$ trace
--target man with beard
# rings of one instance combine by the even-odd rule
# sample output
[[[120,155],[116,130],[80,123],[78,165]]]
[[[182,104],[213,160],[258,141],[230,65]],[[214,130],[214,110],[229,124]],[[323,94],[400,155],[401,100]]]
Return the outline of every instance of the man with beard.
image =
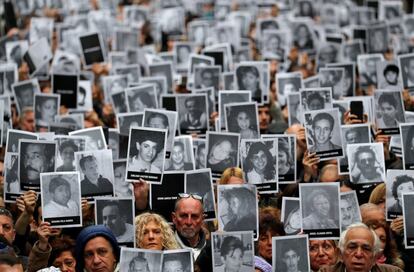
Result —
[[[40,184],[40,173],[50,172],[53,171],[54,165],[54,155],[47,156],[47,149],[42,145],[34,143],[29,143],[29,144],[22,146],[23,162],[21,172],[21,180],[29,187],[33,186],[38,187]]]
[[[340,199],[341,219],[342,219],[341,224],[341,229],[345,229],[350,225],[353,223],[357,222],[358,221],[354,219],[353,213],[353,209],[351,201],[347,198],[342,198]]]
[[[70,183],[65,179],[61,177],[56,177],[50,180],[49,187],[49,192],[52,198],[53,199],[44,206],[45,211],[44,212],[47,216],[52,218],[57,217],[65,216],[70,217],[79,216],[79,209],[78,205],[75,201],[71,199],[71,190]]]
[[[303,218],[303,228],[308,230],[309,229],[333,229],[338,227],[334,221],[329,218],[330,214],[330,200],[329,196],[325,191],[321,190],[315,190],[306,198],[310,200],[311,213],[307,217]]]
[[[332,132],[334,127],[334,118],[330,114],[322,112],[324,113],[318,113],[313,119],[312,125],[314,145],[310,148],[309,152],[319,152],[333,150],[341,149],[341,146],[333,144],[330,140],[332,136]]]

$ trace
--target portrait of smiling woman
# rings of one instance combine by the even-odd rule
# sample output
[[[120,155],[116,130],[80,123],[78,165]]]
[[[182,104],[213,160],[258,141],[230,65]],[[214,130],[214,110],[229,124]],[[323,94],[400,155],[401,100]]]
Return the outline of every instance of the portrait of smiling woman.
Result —
[[[244,170],[246,174],[248,183],[254,184],[258,184],[275,180],[276,176],[276,166],[275,159],[270,152],[268,146],[262,142],[255,142],[250,145],[248,153],[246,158],[244,162]]]

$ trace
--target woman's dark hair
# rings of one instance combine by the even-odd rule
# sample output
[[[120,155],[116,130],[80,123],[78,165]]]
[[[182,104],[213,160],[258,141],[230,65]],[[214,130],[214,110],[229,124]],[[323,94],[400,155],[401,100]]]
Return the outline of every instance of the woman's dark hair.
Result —
[[[286,235],[284,230],[283,225],[280,221],[280,213],[278,209],[273,207],[265,207],[260,209],[259,214],[259,234],[266,234],[267,232],[271,232],[272,236],[282,236]]]
[[[223,140],[218,141],[212,145],[210,149],[208,155],[208,159],[217,147],[219,145],[225,141],[228,141],[230,144],[232,148],[227,158],[222,161],[232,165],[235,165],[237,160],[236,156],[237,152],[234,147],[230,140],[226,139],[221,139]]]
[[[275,175],[275,169],[274,167],[275,163],[271,153],[270,153],[269,149],[264,143],[260,142],[254,142],[254,143],[250,145],[246,160],[245,161],[245,171],[248,172],[254,169],[254,164],[253,166],[252,160],[253,156],[261,151],[264,153],[267,159],[267,163],[265,168],[264,171],[264,177],[267,181],[268,180],[274,179]]]
[[[232,212],[230,212],[230,216],[238,217],[243,218],[241,217],[247,216],[253,212],[251,207],[255,207],[257,199],[253,192],[248,189],[244,187],[237,187],[225,191],[224,195],[224,199],[225,197],[227,203],[230,203],[231,199],[234,198],[239,200],[240,204],[239,209],[236,214],[232,214]]]
[[[249,129],[253,129],[254,131],[253,123],[254,125],[254,121],[251,117],[251,116],[255,116],[255,113],[250,111],[249,108],[239,107],[235,108],[230,109],[228,126],[230,132],[240,132],[240,128],[238,124],[237,119],[239,114],[244,112],[247,116],[250,121],[250,124]]]
[[[56,238],[50,242],[52,249],[51,254],[48,261],[48,266],[52,266],[54,261],[60,256],[63,252],[68,251],[72,254],[73,258],[75,258],[75,241],[72,239],[64,237],[60,238]]]
[[[158,154],[164,147],[164,138],[159,137],[161,136],[160,132],[156,131],[146,131],[145,134],[140,132],[141,133],[135,133],[132,135],[132,139],[140,144],[148,140],[153,142],[156,143],[156,152],[157,152],[153,159],[155,159]],[[139,152],[134,144],[133,148],[131,148],[131,153],[130,155],[134,156],[139,154]]]
[[[293,158],[291,156],[290,148],[289,144],[286,140],[282,139],[278,139],[278,153],[282,152],[286,154],[288,164],[291,165],[293,165]]]
[[[226,236],[223,240],[221,244],[221,250],[220,254],[222,257],[226,257],[228,254],[232,254],[236,249],[240,249],[244,254],[244,248],[243,243],[239,238],[232,236]]]

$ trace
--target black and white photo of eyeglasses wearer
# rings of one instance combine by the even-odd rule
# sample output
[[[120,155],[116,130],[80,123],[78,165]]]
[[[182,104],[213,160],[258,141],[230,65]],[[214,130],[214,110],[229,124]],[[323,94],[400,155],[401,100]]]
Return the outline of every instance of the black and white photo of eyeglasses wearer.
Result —
[[[351,182],[356,184],[371,183],[375,183],[380,182],[385,180],[385,171],[383,147],[382,143],[373,143],[369,144],[351,144],[347,146],[348,161],[350,174]]]

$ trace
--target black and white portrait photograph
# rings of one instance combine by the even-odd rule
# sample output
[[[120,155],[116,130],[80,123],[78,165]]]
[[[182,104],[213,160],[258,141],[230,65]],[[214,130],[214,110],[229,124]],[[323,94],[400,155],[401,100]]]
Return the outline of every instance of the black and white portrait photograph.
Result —
[[[40,177],[41,179],[41,193],[42,213],[43,221],[49,222],[54,227],[82,227],[81,195],[80,180],[79,172],[65,172],[59,173],[55,172],[53,173],[42,173]]]
[[[10,62],[8,63],[2,63],[0,66],[0,94],[3,95],[7,95],[11,96],[13,95],[12,90],[12,84],[16,82],[18,82],[18,68],[16,63]]]
[[[128,79],[126,75],[111,75],[107,76],[103,76],[102,79],[103,90],[105,99],[105,101],[109,103],[110,101],[111,94],[119,92],[125,90],[128,86]]]
[[[207,169],[202,169],[190,171],[185,171],[185,192],[188,194],[194,194],[200,196],[202,199],[205,216],[205,220],[213,220],[216,218],[215,205],[215,198],[211,173],[211,170],[206,168]]]
[[[155,87],[155,91],[158,99],[161,95],[166,94],[167,94],[168,90],[167,85],[167,81],[166,77],[162,76],[153,76],[151,77],[144,77],[140,78],[140,82],[144,84],[146,83],[153,84]]]
[[[147,108],[157,108],[158,103],[157,98],[155,94],[155,88],[153,84],[146,84],[135,87],[131,87],[126,89],[127,98],[128,112],[138,112],[143,111]]]
[[[188,30],[189,41],[191,41],[197,45],[204,45],[205,41],[207,37],[209,25],[207,21],[201,20],[194,20],[190,22],[187,24]]]
[[[37,140],[38,139],[38,135],[37,134],[21,130],[15,129],[11,129],[11,128],[7,130],[7,134],[6,149],[7,153],[18,153],[19,151],[19,143],[21,139],[33,140]]]
[[[378,18],[383,21],[387,20],[387,21],[395,19],[400,18],[402,17],[404,12],[403,7],[403,2],[397,1],[381,1],[377,4],[379,4],[378,11]]]
[[[230,103],[225,105],[226,129],[228,132],[239,133],[241,139],[257,139],[260,137],[259,132],[259,122],[258,117],[257,102],[245,102],[243,103]]]
[[[276,30],[264,30],[261,37],[262,39],[262,48],[261,50],[263,59],[274,59],[282,62],[286,59],[288,45],[287,42],[288,34],[286,31]]]
[[[16,63],[19,67],[21,66],[24,53],[28,50],[29,45],[27,40],[21,40],[17,41],[12,41],[6,42],[5,48],[6,50],[6,57],[7,61]]]
[[[85,151],[86,139],[80,136],[55,136],[55,140],[57,143],[57,150],[58,156],[56,156],[56,172],[60,172],[75,171],[76,169],[75,161],[75,157],[74,153],[80,151]]]
[[[407,123],[403,124],[400,124],[400,129],[401,137],[402,145],[401,143],[402,149],[402,155],[404,167],[404,169],[408,170],[410,169],[414,169],[414,123]]]
[[[125,51],[129,48],[135,48],[139,46],[138,40],[139,38],[139,33],[136,33],[138,32],[132,30],[132,28],[119,28],[119,27],[114,30],[113,35],[113,49],[117,50],[118,51]]]
[[[40,93],[40,89],[38,80],[39,79],[35,78],[30,80],[20,81],[15,83],[11,85],[13,92],[13,94],[16,99],[16,104],[18,112],[22,114],[25,109],[31,109],[33,108],[34,100],[34,94]]]
[[[409,53],[411,54],[398,55],[399,66],[401,70],[401,76],[403,83],[404,88],[410,88],[414,87],[414,53]]]
[[[396,60],[392,61],[382,61],[377,64],[377,83],[378,89],[393,90],[399,91],[403,89],[403,85],[400,66]]]
[[[76,110],[81,112],[85,111],[91,111],[93,107],[92,94],[92,86],[91,81],[87,80],[79,80],[78,85],[77,102],[77,106]]]
[[[403,204],[402,202],[403,194],[408,193],[414,193],[414,170],[396,170],[390,169],[387,170],[386,181],[386,219],[391,221],[392,220],[403,214]]]
[[[162,76],[166,78],[167,82],[167,91],[168,93],[172,93],[173,88],[174,84],[173,77],[173,63],[168,61],[166,62],[159,62],[149,65],[149,75],[152,77],[158,76]]]
[[[191,55],[190,53],[189,69],[188,73],[191,74],[195,73],[194,72],[194,68],[197,66],[206,66],[204,67],[210,66],[214,66],[214,62],[215,62],[214,58],[203,55],[192,53]]]
[[[54,24],[54,20],[50,18],[44,17],[32,17],[30,21],[30,36],[29,34],[30,40],[29,39],[30,44],[32,44],[38,41],[43,38],[46,38],[47,42],[51,45],[53,29]]]
[[[132,64],[128,65],[121,65],[113,68],[113,70],[114,74],[119,75],[124,75],[128,78],[127,79],[128,84],[137,83],[141,82],[140,81],[141,74],[140,67],[138,64]]]
[[[321,68],[325,67],[326,64],[331,63],[335,63],[339,61],[339,54],[340,48],[338,44],[333,42],[329,42],[328,41],[324,42],[320,42],[318,45],[317,55],[316,58],[317,67],[318,71]]]
[[[339,183],[320,183],[318,184],[299,184],[299,190],[301,205],[303,232],[311,238],[338,239],[340,232],[341,220],[340,216],[339,195]]]
[[[258,213],[257,190],[255,185],[251,184],[240,184],[236,185],[217,185],[218,207],[218,216],[219,230],[227,231],[253,231],[255,239],[258,237]]]
[[[389,35],[388,28],[386,24],[377,24],[379,25],[369,26],[367,29],[367,51],[370,53],[382,53],[386,52],[389,48]]]
[[[123,11],[124,17],[124,21],[129,22],[127,23],[132,24],[143,25],[148,18],[149,20],[149,9],[143,6],[142,6],[128,5],[130,6],[125,6]]]
[[[301,97],[300,93],[292,93],[287,96],[288,121],[289,126],[291,126],[294,124],[302,124],[303,122],[303,109],[300,102],[300,97]]]
[[[81,69],[81,62],[79,57],[75,54],[67,51],[57,50],[54,55],[53,61],[51,67],[51,72],[54,74],[77,74]]]
[[[218,94],[218,101],[219,121],[220,125],[219,127],[223,129],[226,128],[226,122],[225,105],[232,103],[252,102],[251,101],[251,92],[249,91],[239,91],[221,90]]]
[[[300,52],[311,52],[311,53],[315,52],[316,46],[315,40],[315,36],[313,28],[314,23],[311,19],[305,18],[307,20],[297,20],[292,24],[291,29],[293,38],[292,41],[294,46],[297,47]]]
[[[102,150],[107,149],[107,145],[104,134],[103,129],[100,125],[96,127],[82,129],[70,132],[69,133],[70,136],[81,136],[86,137],[86,142],[85,151],[89,151]]]
[[[129,135],[129,131],[131,127],[140,127],[142,124],[143,117],[144,113],[142,112],[135,112],[133,113],[123,113],[117,114],[117,126],[121,135],[125,135],[127,136]]]
[[[237,133],[211,132],[207,132],[207,162],[206,164],[207,168],[211,168],[213,177],[215,179],[219,179],[221,175],[224,170],[230,167],[235,167],[239,165],[239,149],[240,135]]]
[[[414,248],[414,221],[413,210],[412,208],[414,204],[414,193],[405,193],[407,194],[403,194],[403,218],[404,226],[405,248]]]
[[[291,235],[295,235],[302,231],[302,218],[300,206],[300,198],[296,197],[283,197],[282,200],[281,217],[281,221],[283,224],[284,229],[287,236]]]
[[[52,83],[52,93],[60,95],[60,105],[64,106],[69,109],[77,109],[78,86],[79,78],[79,74],[52,74],[51,85]]]
[[[120,259],[119,263],[120,271],[130,272],[139,271],[143,271],[160,272],[162,271],[162,267],[163,251],[143,249],[137,248],[121,247]]]
[[[341,126],[343,146],[344,150],[345,151],[347,150],[347,144],[351,144],[370,143],[370,126],[367,124],[354,124],[350,125],[343,125]],[[338,159],[339,169],[340,174],[349,174],[348,161],[348,153],[344,151],[344,157]]]
[[[29,46],[29,48],[23,56],[23,60],[28,64],[30,76],[33,77],[44,68],[47,64],[53,57],[51,49],[49,44],[46,38],[42,38]]]
[[[181,134],[190,134],[194,133],[201,134],[205,134],[209,127],[209,120],[207,104],[207,94],[186,94],[184,95],[177,95],[176,100],[177,105],[179,120],[179,130]]]
[[[312,111],[319,110],[328,109],[332,108],[333,97],[332,94],[332,90],[329,86],[324,88],[320,87],[321,88],[312,88],[300,89],[300,101],[303,111]]]
[[[381,130],[383,134],[392,135],[399,134],[399,124],[405,122],[404,103],[403,105],[402,95],[401,91],[381,90],[377,90],[374,92],[375,110],[375,117],[377,128]]]
[[[113,183],[114,179],[112,152],[111,150],[105,149],[106,150],[84,151],[75,152],[76,169],[80,172],[81,178],[81,192],[83,198],[87,198],[88,202],[93,201],[94,197],[103,196],[113,196],[114,192],[114,187]]]
[[[224,22],[220,22],[216,23],[212,30],[214,37],[214,41],[219,44],[224,43],[228,43],[230,44],[236,48],[240,46],[240,39],[239,30],[236,25],[228,21],[222,21]]]
[[[128,63],[127,57],[127,53],[122,51],[112,51],[108,53],[108,63],[110,64],[111,68],[113,68],[124,65],[126,63]]]
[[[296,170],[297,166],[296,157],[296,135],[290,134],[282,135],[278,135],[272,134],[268,135],[264,134],[261,139],[277,139],[277,157],[278,181],[280,184],[289,183],[296,183]]]
[[[254,247],[252,233],[251,231],[238,231],[236,232],[213,232],[211,240],[212,256],[212,267],[214,272],[229,271],[235,271],[246,272],[254,270],[254,253],[253,251]]]
[[[255,184],[259,192],[264,193],[273,193],[278,191],[278,169],[277,165],[278,143],[277,139],[271,139],[251,140],[241,139],[240,154],[242,167],[246,181],[250,184]]]
[[[35,121],[36,127],[48,127],[50,123],[54,122],[54,119],[58,112],[60,105],[60,95],[56,94],[46,94],[36,93],[34,96],[34,105]]]
[[[194,138],[192,139],[193,143],[193,146],[195,162],[195,168],[197,169],[201,169],[206,168],[206,162],[207,152],[206,143],[206,139]]]
[[[290,73],[277,73],[276,76],[276,86],[277,90],[278,102],[281,106],[283,106],[287,104],[287,98],[289,94],[294,93],[298,93],[300,89],[301,87],[302,89],[302,74],[297,72],[294,72]]]
[[[304,113],[306,135],[306,139],[309,152],[316,153],[316,156],[323,160],[330,158],[342,157],[344,153],[342,140],[341,131],[338,109],[334,108],[334,109],[317,110]]]
[[[340,201],[341,227],[341,231],[343,231],[350,225],[354,223],[361,222],[362,220],[360,212],[358,198],[355,190],[350,191],[346,192],[341,192],[340,195]]]
[[[33,190],[39,192],[40,188],[40,173],[46,173],[53,172],[55,168],[56,148],[56,143],[52,141],[28,140],[19,140],[19,174],[20,186],[22,191]]]
[[[166,160],[165,171],[184,171],[195,170],[194,152],[193,154],[192,137],[189,135],[185,135],[183,136],[177,136],[174,138],[170,156],[168,160]]]
[[[172,111],[153,109],[145,109],[143,119],[143,127],[146,127],[160,129],[168,129],[167,135],[166,152],[166,157],[170,159],[171,152],[173,149],[173,145],[175,134],[177,130],[177,124],[178,114],[176,111]]]
[[[128,150],[127,173],[127,180],[136,181],[143,179],[151,183],[160,183],[162,180],[162,174],[164,169],[167,135],[167,129],[143,128],[130,128]]]
[[[207,87],[209,88],[198,89],[194,89],[193,88],[192,93],[197,94],[206,94],[207,96],[207,102],[208,112],[208,116],[211,116],[216,110],[216,93],[214,89],[214,87]]]
[[[126,179],[126,163],[127,163],[126,159],[121,159],[117,160],[113,160],[114,182],[114,195],[117,197],[132,197],[133,195],[133,187],[132,183],[128,182]]]
[[[251,99],[259,103],[262,103],[262,95],[267,92],[263,88],[264,84],[263,83],[263,76],[260,64],[254,63],[246,63],[244,64],[236,64],[235,72],[236,78],[237,86],[239,90],[247,90],[251,92]]]
[[[185,11],[183,7],[172,7],[170,8],[166,8],[161,10],[161,13],[159,19],[159,26],[163,32],[168,34],[171,35],[182,35],[185,31]]]
[[[313,18],[316,14],[316,10],[314,6],[312,1],[308,0],[300,0],[295,3],[296,14],[294,14],[298,17],[308,17]]]
[[[183,71],[181,72],[185,72],[187,71],[189,66],[190,54],[194,51],[194,47],[193,43],[189,42],[175,42],[173,47],[175,68],[178,72]]]
[[[104,46],[100,32],[94,33],[78,36],[81,48],[81,54],[85,67],[91,67],[93,63],[101,63],[106,61],[106,55]]]
[[[18,173],[18,158],[19,154],[17,153],[6,152],[4,159],[4,173],[3,177],[4,187],[4,195],[3,195],[5,203],[15,203],[17,198],[20,197],[21,193],[19,178]]]
[[[309,248],[309,243],[307,235],[296,235],[292,236],[288,236],[272,237],[272,261],[273,259],[272,268],[273,272],[283,271],[296,272],[306,271],[310,271]]]
[[[116,114],[123,113],[127,113],[128,111],[128,109],[126,97],[126,92],[123,90],[119,90],[121,91],[112,92],[110,96],[112,104],[114,111]]]
[[[221,66],[217,65],[213,65],[215,66],[195,66],[194,69],[194,85],[195,89],[201,89],[205,88],[214,87],[214,90],[217,92],[219,88],[221,71]]]
[[[378,63],[384,60],[383,54],[375,53],[373,54],[359,54],[357,57],[357,63],[359,74],[359,78],[360,86],[364,88],[366,88],[371,85],[372,85],[376,86],[377,82],[377,76],[376,72],[377,68],[377,63]]]
[[[165,272],[178,272],[176,271],[185,272],[193,272],[194,268],[193,267],[193,253],[191,250],[187,249],[178,249],[174,250],[169,250],[163,251],[162,271]]]
[[[134,247],[135,235],[135,229],[134,225],[135,213],[134,202],[132,198],[110,197],[100,198],[95,198],[95,221],[97,225],[103,225],[109,228],[112,232],[116,238],[118,243],[122,245],[130,247]]]
[[[342,62],[340,63],[331,63],[326,65],[327,68],[342,68],[344,69],[344,73],[342,81],[343,86],[342,87],[342,97],[344,96],[348,97],[356,95],[355,94],[356,85],[355,82],[356,76],[355,67],[355,63],[353,62]]]
[[[350,177],[350,181],[355,184],[376,183],[385,181],[385,165],[383,145],[382,143],[368,143],[366,144],[348,144],[346,153],[348,154],[348,161]]]
[[[323,88],[328,87],[328,88],[332,88],[332,93],[333,99],[338,100],[346,94],[344,88],[345,69],[344,68],[334,67],[330,67],[328,68],[320,68],[318,73],[319,79],[319,86]]]

